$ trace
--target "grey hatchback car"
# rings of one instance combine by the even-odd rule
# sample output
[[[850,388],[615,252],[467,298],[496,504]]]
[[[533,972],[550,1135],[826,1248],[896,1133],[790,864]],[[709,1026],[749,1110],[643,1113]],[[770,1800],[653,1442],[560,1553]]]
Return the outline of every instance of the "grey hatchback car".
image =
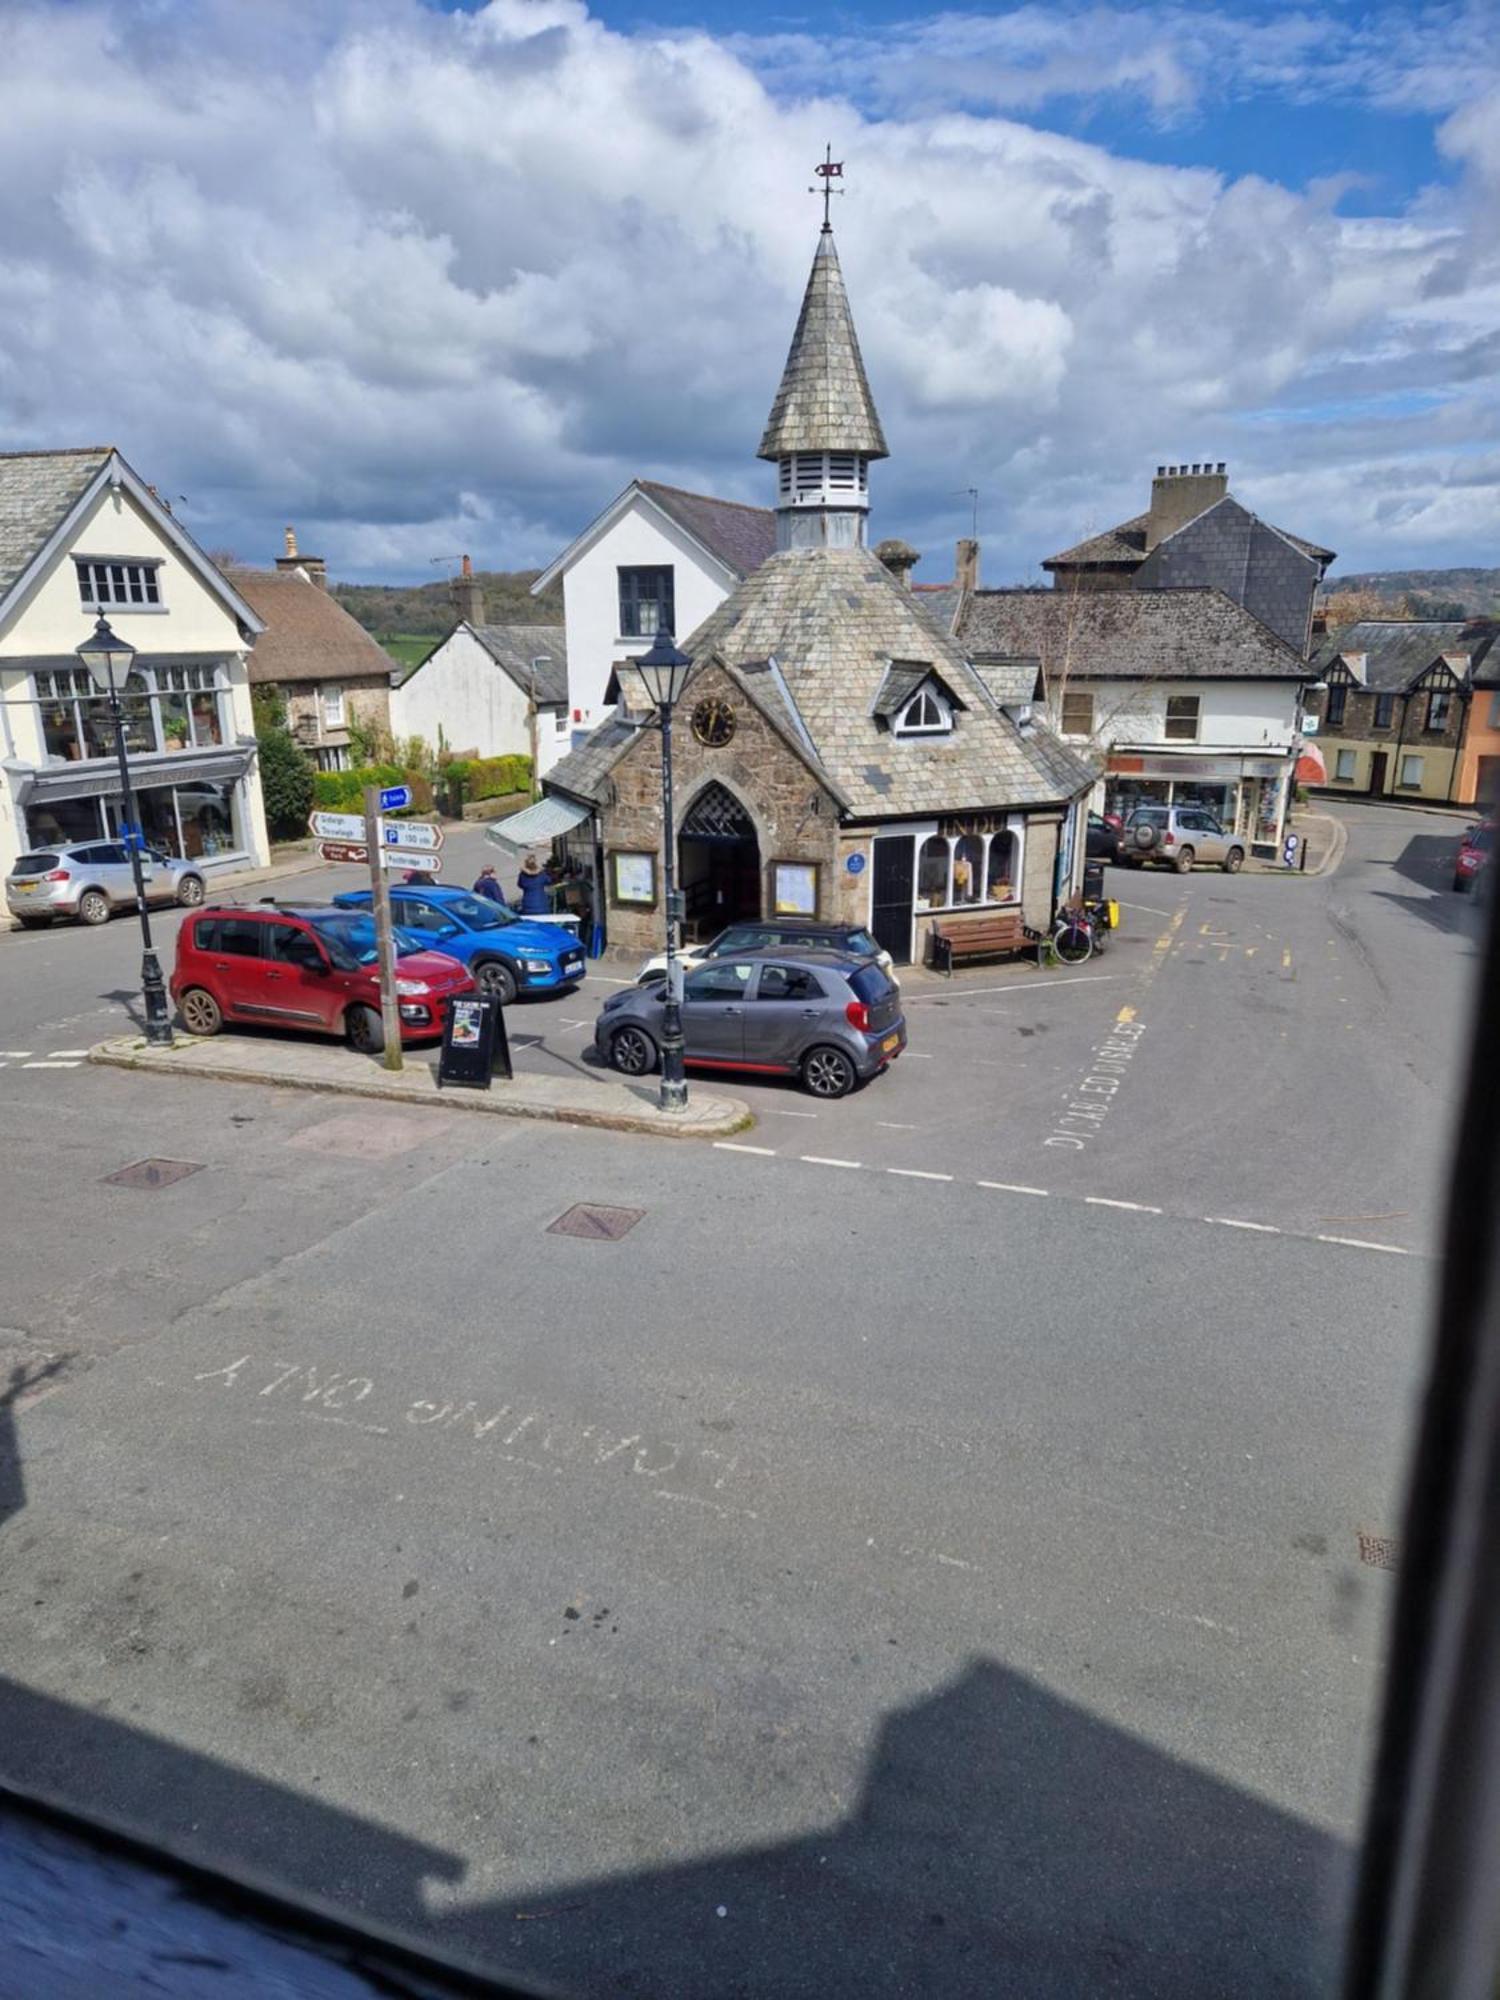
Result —
[[[105,923],[115,909],[135,907],[135,886],[128,847],[120,841],[96,841],[52,847],[18,856],[5,880],[6,909],[26,928],[43,928],[59,918],[78,918],[90,925]],[[143,883],[148,902],[175,902],[190,908],[204,902],[204,875],[195,863],[173,858],[147,848],[141,854]]]
[[[1121,838],[1120,858],[1126,865],[1143,866],[1150,862],[1170,866],[1180,873],[1188,873],[1196,862],[1218,864],[1226,872],[1238,872],[1245,859],[1245,839],[1225,829],[1207,808],[1197,806],[1152,804],[1135,808],[1126,821]]]
[[[796,1077],[811,1094],[827,1099],[839,1098],[886,1067],[907,1045],[899,989],[875,961],[845,953],[806,950],[750,952],[710,960],[685,976],[682,1018],[687,1063],[697,1067]],[[641,1077],[656,1068],[660,1059],[665,987],[661,981],[623,990],[606,1000],[596,1023],[595,1044],[600,1056],[622,1074]]]

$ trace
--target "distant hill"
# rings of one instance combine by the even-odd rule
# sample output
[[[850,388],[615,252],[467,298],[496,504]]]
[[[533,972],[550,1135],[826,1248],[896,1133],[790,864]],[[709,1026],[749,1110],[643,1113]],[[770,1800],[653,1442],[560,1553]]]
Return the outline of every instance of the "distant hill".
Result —
[[[382,641],[394,635],[436,639],[446,634],[456,621],[447,579],[416,585],[333,584],[332,592],[357,621]],[[484,593],[486,621],[493,623],[560,623],[564,614],[561,585],[555,585],[540,597],[531,597],[530,588],[540,571],[526,570],[518,572],[477,572],[475,579]]]
[[[1394,615],[1431,618],[1454,618],[1500,615],[1500,568],[1469,567],[1434,570],[1405,570],[1359,573],[1343,573],[1329,577],[1322,587],[1321,596],[1372,596],[1390,604]]]

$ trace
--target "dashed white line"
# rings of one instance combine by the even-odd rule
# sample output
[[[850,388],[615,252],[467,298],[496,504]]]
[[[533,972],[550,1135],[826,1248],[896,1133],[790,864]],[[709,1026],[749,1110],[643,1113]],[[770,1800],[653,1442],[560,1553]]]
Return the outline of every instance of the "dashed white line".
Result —
[[[66,1069],[81,1066],[81,1059],[69,1060],[35,1060],[26,1062],[22,1066],[29,1070],[45,1070]]]
[[[1018,980],[1007,986],[985,989],[955,989],[951,992],[908,993],[905,997],[906,1004],[916,1004],[942,999],[969,999],[1000,994],[1014,997],[1045,988],[1082,983],[1103,983],[1133,976],[1129,974],[1105,974],[1083,975],[1079,974],[1051,978]]]
[[[1404,1256],[1418,1255],[1419,1253],[1402,1247],[1360,1239],[1355,1239],[1334,1235],[1316,1234],[1313,1240],[1342,1247],[1348,1247]]]
[[[1045,1197],[1050,1195],[1050,1191],[1024,1184],[1001,1183],[987,1180],[979,1180],[975,1184],[982,1188],[1028,1195]]]
[[[764,1115],[799,1118],[804,1119],[815,1119],[818,1114],[810,1111],[791,1110],[772,1106],[766,1106],[761,1109],[760,1115]]]
[[[877,1126],[883,1129],[888,1129],[906,1131],[913,1131],[919,1128],[915,1125],[900,1123],[893,1121],[876,1121]]]
[[[47,1052],[49,1057],[55,1059],[81,1059],[86,1057],[88,1053],[88,1048],[64,1048]]]
[[[907,1049],[904,1053],[908,1059],[922,1060],[925,1059],[933,1059],[932,1053]]]
[[[951,1182],[956,1178],[952,1174],[919,1170],[888,1167],[883,1171],[895,1176],[921,1179],[929,1181]]]
[[[1087,1205],[1095,1205],[1120,1210],[1158,1215],[1164,1213],[1160,1207],[1128,1201],[1094,1196],[1084,1196],[1084,1200]]]
[[[776,1157],[775,1149],[760,1146],[721,1141],[713,1143],[715,1149],[766,1157]]]
[[[814,1164],[843,1169],[861,1169],[861,1162],[846,1159],[818,1156],[800,1156],[804,1164]]]
[[[11,1060],[24,1060],[33,1053],[28,1050],[0,1050],[0,1058]]]
[[[1276,1234],[1282,1233],[1279,1227],[1251,1221],[1218,1217],[1204,1217],[1205,1222],[1219,1226],[1225,1226],[1259,1233]]]

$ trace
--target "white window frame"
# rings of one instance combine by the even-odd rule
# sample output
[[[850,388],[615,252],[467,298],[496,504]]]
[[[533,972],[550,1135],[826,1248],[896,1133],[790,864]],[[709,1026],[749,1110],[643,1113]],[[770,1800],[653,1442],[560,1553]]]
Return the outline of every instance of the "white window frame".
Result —
[[[1336,751],[1335,759],[1334,778],[1335,782],[1354,782],[1356,776],[1357,762],[1356,752],[1349,748],[1341,748]]]
[[[346,697],[344,684],[319,684],[319,710],[323,729],[346,727]]]
[[[896,716],[892,726],[892,734],[898,736],[951,734],[953,723],[951,708],[938,690],[929,683],[918,688]],[[930,704],[938,719],[934,721],[913,722],[909,719],[920,704]]]
[[[1420,789],[1423,776],[1424,760],[1421,754],[1403,753],[1397,775],[1397,785],[1399,789]],[[1414,768],[1416,776],[1408,776],[1408,772]]]
[[[1200,740],[1202,724],[1202,699],[1200,695],[1169,694],[1165,698],[1162,727],[1164,741],[1179,742],[1196,742]],[[1191,702],[1195,705],[1191,734],[1173,733],[1171,710],[1173,702]],[[1184,719],[1178,718],[1179,723]]]
[[[73,559],[78,583],[81,608],[87,611],[159,613],[167,609],[162,600],[160,572],[164,566],[162,559],[135,557],[105,557],[74,554]]]
[[[1059,733],[1067,737],[1088,739],[1093,736],[1095,723],[1096,699],[1092,689],[1064,689],[1059,704]],[[1082,729],[1070,727],[1067,720],[1067,706],[1070,700],[1074,702],[1088,702],[1088,726]]]
[[[232,733],[225,702],[225,685],[220,669],[206,665],[176,665],[168,661],[146,666],[137,661],[130,674],[141,681],[151,717],[152,743],[149,750],[137,749],[132,754],[186,754],[227,746]],[[41,708],[67,704],[72,707],[76,739],[83,746],[88,740],[82,719],[85,707],[97,713],[107,712],[107,697],[99,694],[87,672],[80,667],[35,672],[31,677],[30,698],[36,709],[42,763],[67,761],[46,750]],[[161,697],[173,693],[187,697],[187,741],[181,753],[167,752]],[[192,696],[210,693],[214,697],[219,739],[198,743]],[[102,762],[116,755],[112,744],[96,757],[70,761]]]

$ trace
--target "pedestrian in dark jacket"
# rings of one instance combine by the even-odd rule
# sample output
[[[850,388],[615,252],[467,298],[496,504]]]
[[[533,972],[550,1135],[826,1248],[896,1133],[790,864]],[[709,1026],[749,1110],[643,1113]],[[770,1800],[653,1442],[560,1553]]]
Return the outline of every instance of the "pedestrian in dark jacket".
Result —
[[[493,865],[487,865],[482,870],[479,876],[472,885],[472,893],[500,904],[504,903],[504,895]]]
[[[521,867],[518,883],[520,913],[524,915],[550,915],[551,906],[548,879],[535,854],[528,854]]]

